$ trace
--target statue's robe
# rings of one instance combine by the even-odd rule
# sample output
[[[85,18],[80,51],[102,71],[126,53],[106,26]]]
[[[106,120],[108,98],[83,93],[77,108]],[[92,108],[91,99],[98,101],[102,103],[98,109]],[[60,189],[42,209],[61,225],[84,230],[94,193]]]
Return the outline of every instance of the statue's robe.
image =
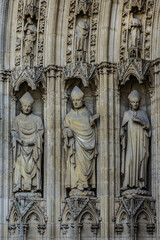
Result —
[[[122,123],[122,128],[126,128],[127,132],[126,137],[126,146],[123,146],[123,150],[125,150],[125,154],[122,154],[122,161],[121,172],[124,176],[124,178],[123,187],[138,188],[146,188],[147,184],[147,165],[149,154],[149,138],[151,134],[151,132],[144,129],[142,125],[133,121],[134,114],[135,113],[131,110],[124,112],[124,115]],[[145,111],[141,110],[137,110],[139,111],[136,111],[136,117],[140,119],[141,121],[145,123],[146,126],[150,126],[149,120]]]
[[[12,132],[12,137],[13,135],[12,141],[14,160],[14,191],[29,191],[34,190],[38,191],[41,190],[41,168],[42,144],[43,140],[42,137],[44,132],[43,127],[42,121],[40,117],[33,114],[26,115],[21,112],[14,120]],[[17,138],[23,141],[22,145],[16,140]]]
[[[71,109],[70,111],[66,116],[65,120],[64,129],[65,147],[68,152],[66,175],[65,186],[70,189],[77,188],[81,187],[82,189],[95,188],[95,159],[97,154],[96,145],[96,138],[95,125],[91,125],[91,114],[85,107],[77,111]],[[74,136],[69,138],[68,138],[66,133],[68,129],[72,130]]]

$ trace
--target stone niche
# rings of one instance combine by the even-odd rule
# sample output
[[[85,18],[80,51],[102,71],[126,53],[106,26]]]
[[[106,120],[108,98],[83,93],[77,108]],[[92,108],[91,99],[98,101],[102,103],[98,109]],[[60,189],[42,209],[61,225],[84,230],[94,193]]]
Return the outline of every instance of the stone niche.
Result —
[[[120,95],[121,113],[121,124],[123,118],[124,112],[130,109],[128,97],[129,93],[133,90],[137,90],[140,94],[141,95],[140,108],[141,109],[146,112],[150,122],[151,122],[150,115],[151,117],[151,99],[149,89],[150,91],[150,84],[148,80],[147,80],[140,84],[135,76],[131,75],[129,79],[130,80],[125,83],[126,84],[121,86]],[[149,149],[150,153],[149,156],[147,170],[147,189],[150,193],[151,191],[151,170],[150,172],[151,166],[151,144],[150,142]],[[122,178],[121,180],[121,186],[122,184]]]
[[[98,209],[99,207],[99,200],[96,195],[96,186],[92,189],[85,189],[81,191],[76,187],[75,189],[66,189],[66,198],[61,201],[61,215],[60,219],[61,225],[61,238],[66,240],[73,239],[86,239],[91,240],[95,239],[99,236],[100,230],[99,232],[100,224],[100,213]],[[97,94],[97,89],[96,82],[94,78],[88,80],[86,85],[84,79],[77,77],[72,77],[74,78],[66,79],[65,82],[64,87],[66,100],[65,105],[66,113],[68,113],[73,107],[71,98],[71,94],[75,87],[75,86],[79,88],[84,94],[84,99],[85,105],[93,116],[97,111],[96,106],[97,97],[96,92]],[[96,175],[97,162],[95,165],[95,172],[92,174]],[[98,119],[96,122],[96,132],[97,130],[97,125]],[[65,155],[65,163],[66,161],[66,153]]]
[[[22,239],[26,240],[33,239],[43,239],[45,233],[47,222],[46,205],[46,201],[44,198],[44,161],[43,163],[44,155],[44,145],[42,139],[42,156],[40,152],[39,164],[36,169],[40,169],[40,177],[37,177],[36,181],[40,181],[39,186],[32,185],[30,190],[24,190],[21,188],[14,190],[14,184],[15,164],[12,150],[13,146],[11,149],[12,162],[11,163],[11,170],[13,167],[13,175],[10,181],[13,187],[11,189],[9,205],[10,209],[7,218],[8,223],[8,227],[10,235],[9,239]],[[13,78],[11,89],[12,94],[11,109],[12,122],[14,121],[15,117],[19,115],[21,111],[21,105],[19,100],[27,93],[31,95],[34,100],[32,111],[35,116],[42,119],[43,125],[43,129],[45,124],[44,120],[45,110],[45,92],[44,85],[40,82],[36,82],[30,76],[30,79],[26,73],[26,69],[19,78]],[[24,72],[25,78],[22,77]],[[44,140],[44,133],[42,137]],[[25,178],[23,181],[25,182]]]
[[[151,163],[152,159],[151,144],[151,138],[150,136],[149,145],[149,155],[147,164],[146,168],[147,180],[146,186],[141,188],[140,182],[138,187],[130,186],[133,183],[129,182],[126,190],[123,184],[124,178],[121,171],[120,188],[120,192],[119,197],[116,198],[115,210],[115,215],[113,220],[115,223],[115,230],[118,239],[124,239],[122,240],[132,239],[136,239],[140,240],[145,239],[149,240],[154,236],[155,232],[156,215],[155,210],[155,201],[152,196],[151,181]],[[139,81],[134,74],[129,75],[127,79],[126,83],[124,78],[123,83],[120,87],[120,103],[121,111],[120,115],[121,123],[125,112],[131,109],[128,98],[129,94],[134,90],[138,91],[141,97],[139,109],[145,111],[148,117],[151,125],[151,112],[152,108],[151,97],[152,97],[150,89],[151,89],[151,84],[147,75],[142,82]],[[122,165],[123,151],[124,145],[129,144],[126,138],[123,144],[121,139],[121,168],[122,170]],[[133,113],[134,115],[134,108],[132,108]],[[137,178],[133,174],[132,178],[133,177]],[[140,173],[140,166],[138,168]],[[128,130],[128,124],[127,126],[127,132]],[[134,169],[131,170],[134,171]]]

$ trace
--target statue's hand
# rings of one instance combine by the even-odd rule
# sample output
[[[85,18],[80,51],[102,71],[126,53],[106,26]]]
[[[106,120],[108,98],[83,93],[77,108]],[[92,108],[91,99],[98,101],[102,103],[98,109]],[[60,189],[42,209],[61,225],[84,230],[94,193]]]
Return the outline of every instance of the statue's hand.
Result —
[[[120,137],[123,138],[125,134],[124,132],[124,128],[121,128]]]
[[[72,130],[68,128],[67,131],[67,135],[69,138],[73,137],[73,131]]]
[[[96,114],[92,116],[92,117],[93,122],[94,120],[99,119],[100,115],[101,114],[97,113]]]
[[[16,138],[16,141],[21,145],[25,144],[22,142],[24,141],[19,138]]]
[[[133,121],[142,125],[142,126],[146,125],[138,118],[133,118]]]
[[[28,143],[24,142],[23,143],[24,148],[25,147],[34,146],[34,142],[26,142]]]
[[[145,125],[144,124],[143,129],[150,131],[151,129],[151,127],[147,125]]]

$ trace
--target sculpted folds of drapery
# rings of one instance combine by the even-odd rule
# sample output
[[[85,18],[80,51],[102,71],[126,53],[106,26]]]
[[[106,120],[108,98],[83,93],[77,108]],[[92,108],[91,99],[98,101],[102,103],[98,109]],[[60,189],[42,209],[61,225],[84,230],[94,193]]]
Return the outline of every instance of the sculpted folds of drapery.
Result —
[[[130,94],[129,98],[131,106],[131,110],[126,111],[123,118],[121,131],[122,141],[122,157],[121,172],[123,176],[123,190],[131,188],[138,188],[142,189],[147,188],[147,166],[149,154],[149,138],[151,134],[150,129],[150,125],[148,117],[145,111],[139,109],[140,96],[138,92],[134,90]],[[136,106],[133,104],[137,104]]]
[[[42,146],[43,138],[42,140],[44,129],[43,131],[43,126],[42,121],[40,117],[35,115],[30,111],[30,113],[29,109],[27,114],[23,111],[16,117],[15,117],[13,126],[12,131],[12,137],[13,135],[12,142],[13,151],[14,165],[14,187],[13,192],[21,191],[41,191],[41,166]],[[27,92],[20,100],[22,105],[24,107],[28,104],[32,105],[33,101]]]
[[[95,161],[97,153],[96,144],[96,130],[95,126],[94,119],[88,109],[82,103],[80,108],[75,107],[71,109],[69,113],[65,116],[64,131],[65,148],[67,155],[67,164],[66,177],[65,184],[66,188],[73,189],[78,189],[82,191],[85,189],[91,189],[95,188],[96,183],[95,182]],[[79,88],[75,87],[72,92],[72,102],[76,99],[83,99],[83,94]]]

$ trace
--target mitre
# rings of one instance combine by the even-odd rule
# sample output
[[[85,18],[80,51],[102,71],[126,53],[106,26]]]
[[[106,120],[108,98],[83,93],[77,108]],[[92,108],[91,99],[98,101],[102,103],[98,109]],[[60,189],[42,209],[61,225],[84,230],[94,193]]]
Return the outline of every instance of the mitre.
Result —
[[[75,86],[72,91],[71,93],[71,97],[72,99],[75,98],[79,98],[77,99],[82,98],[84,97],[84,93],[76,86]]]
[[[133,90],[129,95],[128,97],[129,101],[132,101],[132,99],[136,99],[135,98],[139,100],[141,99],[141,95],[140,94],[137,90]]]
[[[33,104],[34,100],[30,93],[28,92],[27,92],[20,98],[19,102],[20,100],[21,104]]]

